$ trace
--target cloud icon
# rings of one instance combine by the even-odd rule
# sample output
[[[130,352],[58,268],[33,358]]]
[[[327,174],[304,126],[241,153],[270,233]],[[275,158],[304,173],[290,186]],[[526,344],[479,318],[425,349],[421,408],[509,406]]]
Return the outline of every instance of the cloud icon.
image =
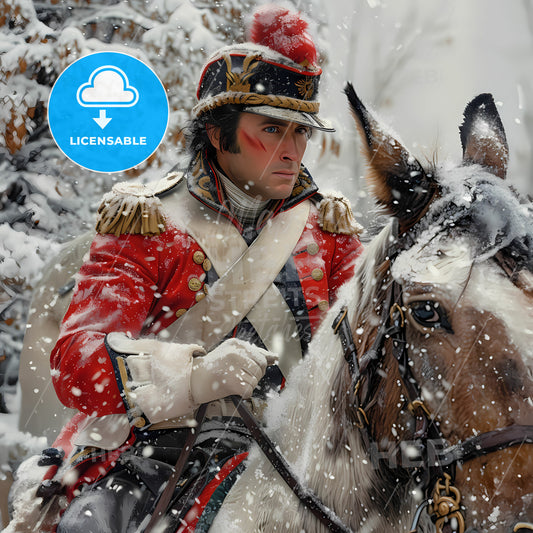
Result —
[[[102,66],[92,72],[88,82],[79,87],[77,93],[77,100],[80,105],[84,107],[132,107],[138,102],[139,96],[138,90],[129,85],[128,79],[125,73],[117,67],[113,66]]]

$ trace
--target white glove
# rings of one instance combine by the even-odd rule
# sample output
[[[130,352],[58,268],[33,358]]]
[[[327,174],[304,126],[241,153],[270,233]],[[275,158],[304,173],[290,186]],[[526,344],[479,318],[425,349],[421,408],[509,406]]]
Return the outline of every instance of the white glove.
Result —
[[[231,395],[237,395],[246,399],[252,396],[253,391],[264,374],[268,365],[274,364],[277,360],[277,355],[256,346],[248,342],[233,338],[225,341],[206,355],[194,358],[191,376],[191,395],[196,404],[202,404]]]
[[[107,341],[110,347],[118,353],[129,354],[126,360],[127,365],[131,375],[131,380],[128,384],[130,398],[144,413],[151,423],[156,423],[167,419],[189,414],[197,407],[192,398],[190,391],[190,379],[194,354],[205,354],[205,350],[201,346],[193,344],[181,344],[162,342],[155,339],[132,339],[123,333],[114,332],[107,335]]]
[[[128,384],[130,398],[144,413],[151,423],[156,423],[167,419],[190,414],[200,405],[233,394],[249,398],[269,365],[277,361],[276,355],[249,343],[238,339],[229,339],[207,354],[201,346],[193,344],[182,344],[162,342],[154,339],[131,339],[125,333],[114,332],[107,335],[107,343],[115,352],[128,355],[126,362],[131,375],[131,380]]]

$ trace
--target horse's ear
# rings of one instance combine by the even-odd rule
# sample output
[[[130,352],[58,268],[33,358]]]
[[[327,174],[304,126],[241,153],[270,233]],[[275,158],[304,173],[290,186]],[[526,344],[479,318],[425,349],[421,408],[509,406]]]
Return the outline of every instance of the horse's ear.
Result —
[[[345,89],[357,127],[363,142],[363,151],[369,166],[369,172],[367,176],[372,192],[378,203],[385,207],[390,214],[398,218],[400,235],[411,228],[424,214],[437,189],[437,184],[424,170],[419,162],[392,136],[382,128],[357,96],[351,83],[348,83]]]
[[[484,93],[473,99],[465,108],[463,124],[459,127],[463,152],[463,164],[479,164],[485,167],[494,174],[503,179],[506,177],[509,154],[505,131],[492,96],[491,94]]]

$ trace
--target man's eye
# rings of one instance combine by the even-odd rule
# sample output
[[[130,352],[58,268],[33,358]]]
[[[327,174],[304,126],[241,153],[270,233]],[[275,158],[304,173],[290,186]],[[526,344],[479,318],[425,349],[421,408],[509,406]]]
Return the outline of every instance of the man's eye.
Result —
[[[442,328],[452,333],[453,331],[446,314],[445,310],[438,303],[427,299],[427,301],[416,301],[409,304],[409,309],[412,316],[415,320],[417,322],[424,327],[433,328]]]
[[[264,130],[265,132],[270,133],[277,133],[279,129],[278,128],[277,126],[267,126]]]

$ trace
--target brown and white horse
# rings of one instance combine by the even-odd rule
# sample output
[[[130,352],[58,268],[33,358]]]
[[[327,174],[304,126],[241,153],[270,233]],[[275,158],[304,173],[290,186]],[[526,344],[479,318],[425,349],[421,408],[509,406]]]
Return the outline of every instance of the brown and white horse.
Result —
[[[424,168],[389,132],[380,126],[348,85],[346,90],[369,164],[369,178],[377,200],[397,222],[386,226],[367,248],[352,281],[348,283],[301,364],[292,372],[287,389],[270,405],[267,419],[272,437],[304,485],[308,487],[355,532],[408,531],[414,522],[418,531],[516,532],[533,531],[533,205],[518,197],[505,181],[508,153],[504,130],[491,95],[479,95],[466,107],[460,132],[464,158],[460,165]],[[211,531],[276,532],[320,532],[328,530],[306,511],[257,448],[252,450],[247,469],[228,495]],[[349,334],[342,343],[331,326],[349,325],[358,360],[349,365]],[[346,320],[338,317],[345,306]],[[413,519],[422,510],[420,523]]]

